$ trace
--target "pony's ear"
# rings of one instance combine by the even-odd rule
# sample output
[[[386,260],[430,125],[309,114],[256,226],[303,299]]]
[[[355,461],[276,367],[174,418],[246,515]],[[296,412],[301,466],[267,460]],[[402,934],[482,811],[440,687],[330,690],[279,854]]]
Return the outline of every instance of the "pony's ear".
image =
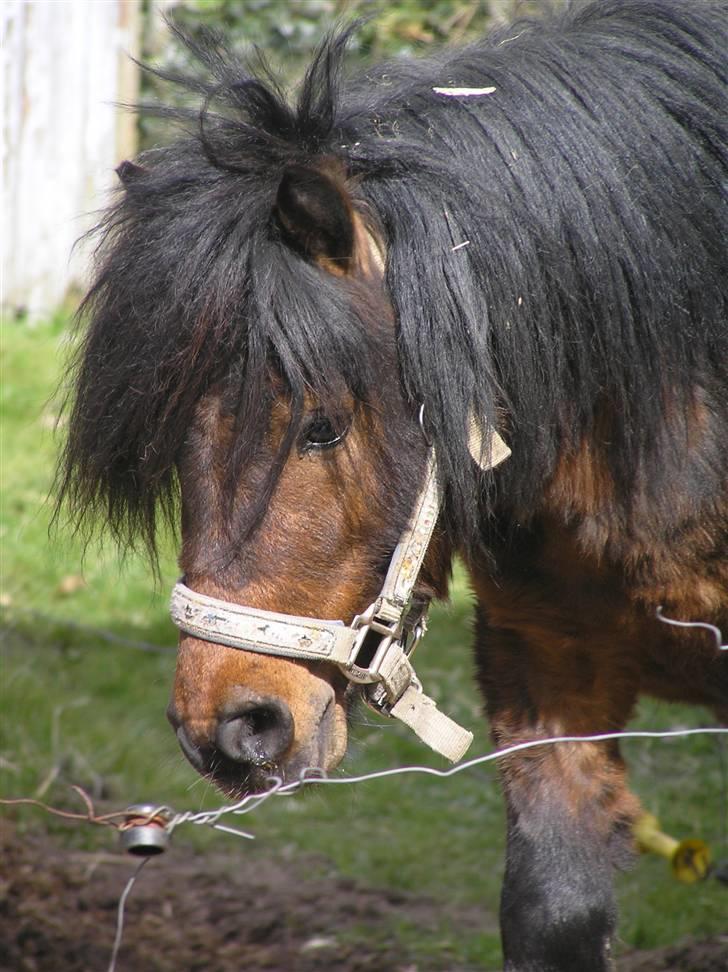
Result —
[[[125,160],[119,164],[115,171],[122,185],[127,186],[143,175],[145,170],[140,166],[129,160]]]
[[[275,210],[281,227],[288,242],[310,259],[334,273],[346,274],[351,269],[354,255],[355,239],[354,212],[343,181],[319,169],[291,163],[285,169],[278,189]]]

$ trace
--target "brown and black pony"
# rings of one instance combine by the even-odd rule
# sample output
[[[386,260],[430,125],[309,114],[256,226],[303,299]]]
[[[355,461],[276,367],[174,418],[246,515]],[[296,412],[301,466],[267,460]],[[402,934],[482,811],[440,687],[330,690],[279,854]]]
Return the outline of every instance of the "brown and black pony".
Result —
[[[722,0],[604,0],[541,23],[520,23],[475,45],[424,60],[396,61],[343,80],[344,31],[323,43],[291,108],[265,70],[252,77],[217,38],[191,44],[207,74],[178,80],[202,98],[202,110],[157,108],[187,129],[174,142],[119,167],[122,189],[104,221],[96,280],[83,306],[89,324],[76,372],[76,390],[60,481],[62,497],[77,515],[101,514],[120,540],[143,536],[153,550],[159,511],[174,519],[181,501],[181,567],[190,589],[227,601],[294,615],[350,620],[373,600],[420,488],[429,448],[417,415],[436,450],[444,506],[413,597],[421,604],[445,596],[453,555],[464,557],[477,599],[476,664],[497,746],[553,735],[599,733],[624,728],[640,692],[707,705],[723,720],[728,716],[728,658],[706,631],[668,628],[655,613],[728,627],[728,328],[726,81],[728,8]],[[607,970],[615,917],[611,871],[631,858],[631,824],[639,810],[615,742],[533,749],[502,761],[509,833],[501,922],[507,970]],[[306,767],[334,768],[346,750],[347,713],[356,693],[336,666],[250,653],[184,635],[169,718],[192,765],[233,793],[263,787],[271,770],[289,780]],[[484,472],[470,455],[466,432],[471,415],[499,431],[513,452],[505,464]]]

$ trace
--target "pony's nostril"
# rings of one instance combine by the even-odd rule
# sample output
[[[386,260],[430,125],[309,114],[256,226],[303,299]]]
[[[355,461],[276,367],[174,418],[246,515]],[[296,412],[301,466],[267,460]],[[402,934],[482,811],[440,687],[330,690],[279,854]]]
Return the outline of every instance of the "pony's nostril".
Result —
[[[259,766],[277,761],[289,747],[293,739],[293,719],[287,706],[279,700],[262,700],[242,705],[237,711],[227,716],[220,722],[216,734],[216,744],[221,753],[235,761]]]

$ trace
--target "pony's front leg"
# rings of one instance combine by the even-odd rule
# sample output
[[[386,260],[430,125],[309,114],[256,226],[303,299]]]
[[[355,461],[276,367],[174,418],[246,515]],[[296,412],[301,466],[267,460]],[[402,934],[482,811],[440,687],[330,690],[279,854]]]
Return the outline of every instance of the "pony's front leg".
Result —
[[[616,925],[616,909],[612,881],[613,867],[628,864],[632,854],[631,827],[640,805],[627,789],[623,767],[616,743],[558,743],[525,750],[501,760],[500,768],[507,807],[507,858],[501,902],[501,926],[506,972],[606,972],[612,968],[611,944]],[[494,738],[499,748],[527,740],[564,735],[586,735],[621,727],[633,702],[623,679],[615,678],[620,704],[603,696],[609,694],[609,672],[599,671],[599,662],[562,646],[557,666],[552,654],[539,651],[511,631],[486,631],[481,624],[479,666]]]

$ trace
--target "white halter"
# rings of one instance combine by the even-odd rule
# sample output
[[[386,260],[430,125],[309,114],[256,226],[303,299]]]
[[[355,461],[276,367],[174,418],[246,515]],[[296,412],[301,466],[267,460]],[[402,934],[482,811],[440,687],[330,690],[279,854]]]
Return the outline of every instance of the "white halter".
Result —
[[[424,482],[410,519],[393,554],[381,592],[375,601],[348,625],[343,622],[295,616],[248,607],[199,594],[179,582],[173,588],[170,610],[173,622],[183,631],[200,639],[238,649],[298,659],[327,661],[336,664],[350,681],[363,684],[365,701],[375,710],[404,722],[430,747],[453,762],[460,760],[472,742],[472,735],[439,710],[433,700],[425,695],[409,658],[425,632],[428,606],[412,611],[412,595],[438,516],[441,502],[434,449],[430,449]],[[483,469],[497,465],[511,453],[495,430],[490,430],[487,448],[483,448],[484,436],[475,422],[471,422],[469,451]]]

